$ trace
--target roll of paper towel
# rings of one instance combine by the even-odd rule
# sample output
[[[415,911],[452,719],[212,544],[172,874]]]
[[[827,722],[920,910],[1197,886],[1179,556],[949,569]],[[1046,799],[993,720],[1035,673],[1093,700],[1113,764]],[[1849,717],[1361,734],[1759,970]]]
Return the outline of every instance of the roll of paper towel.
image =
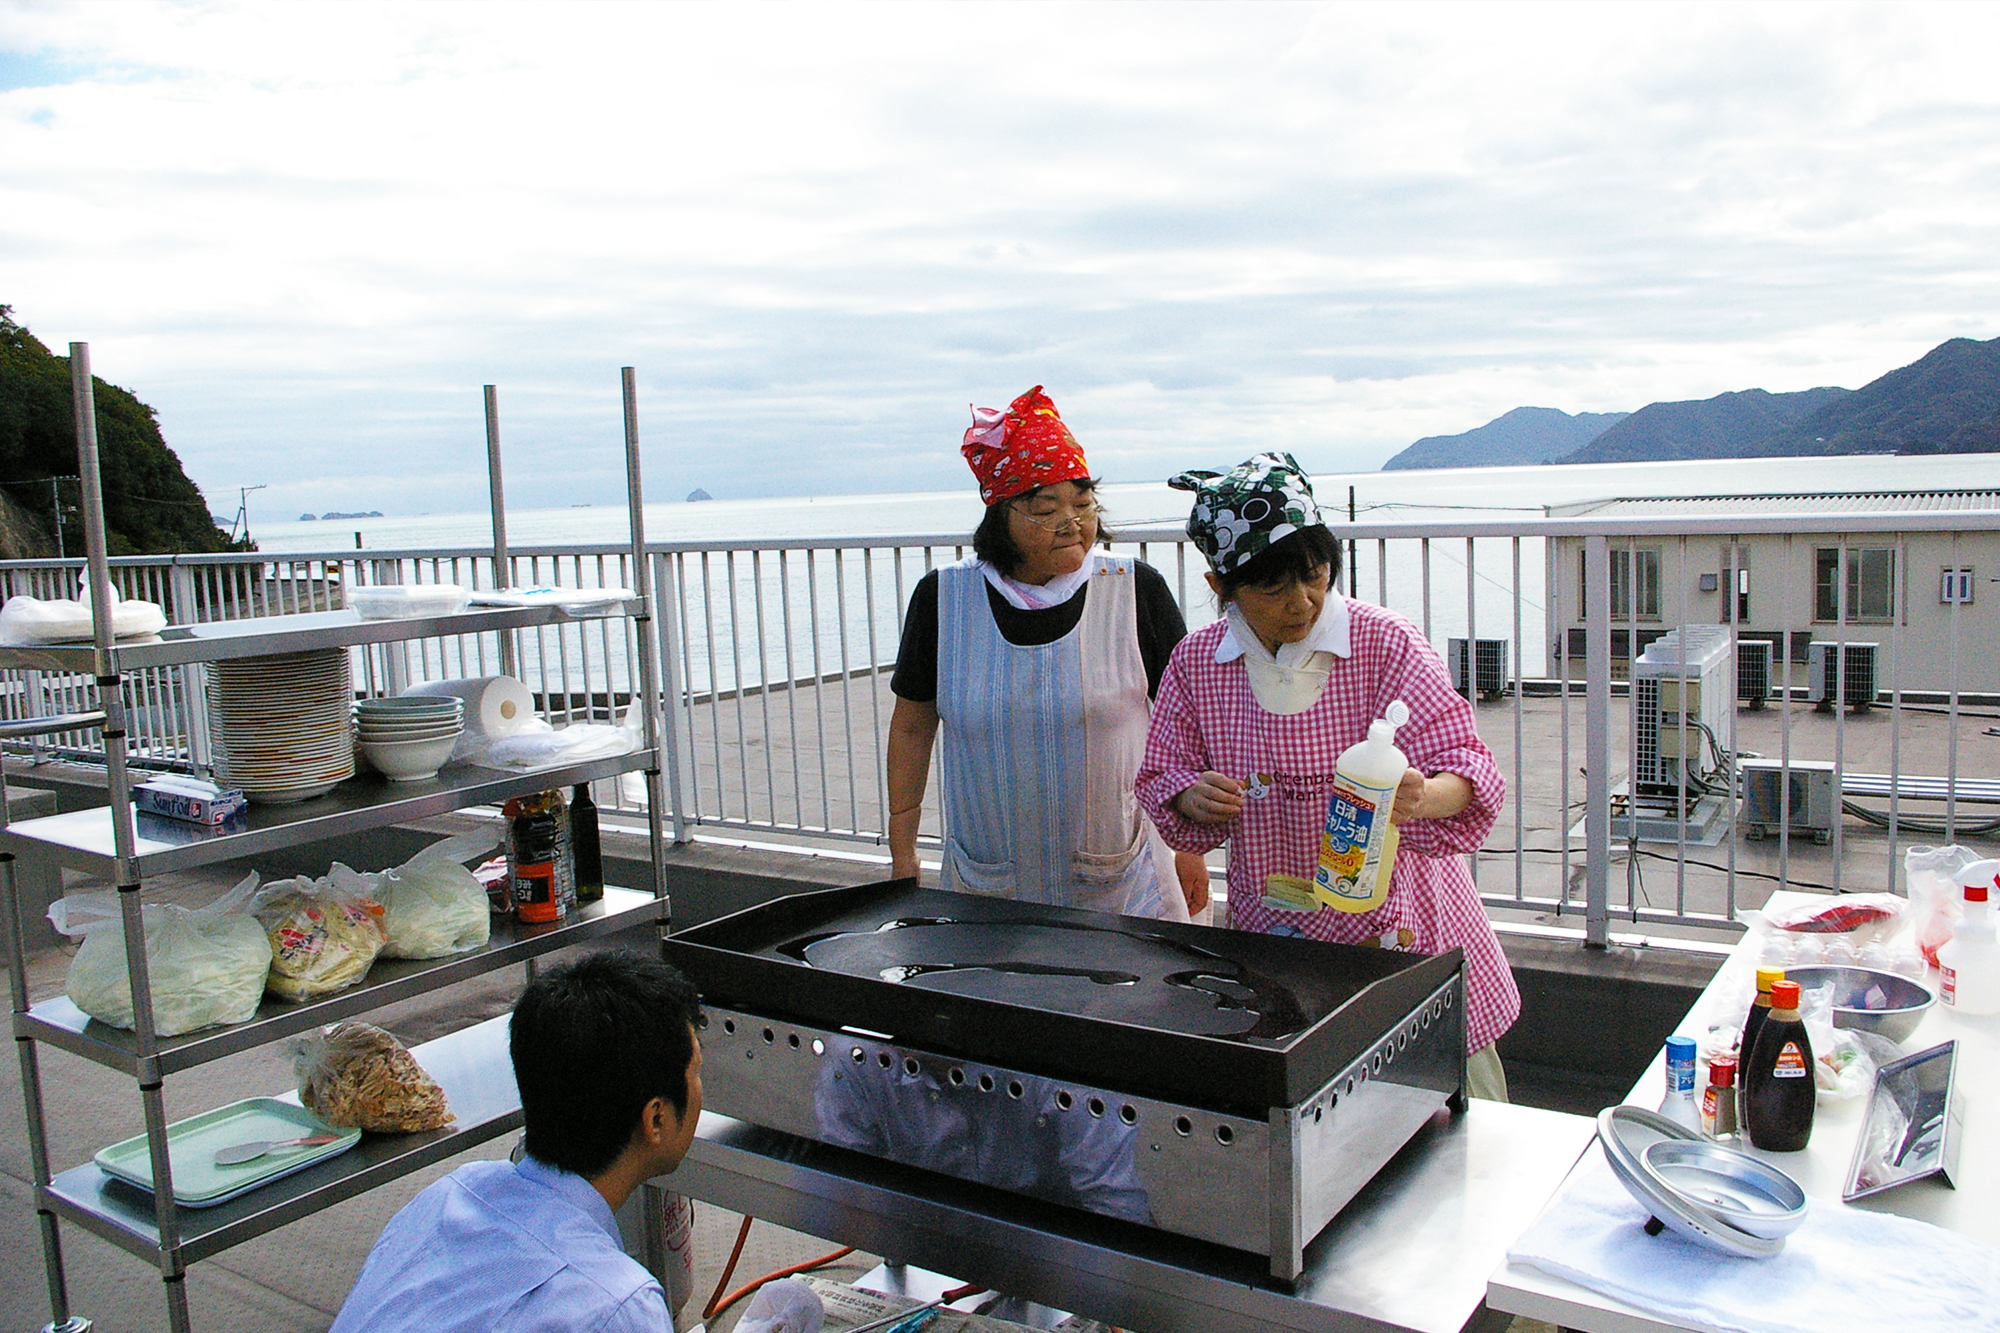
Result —
[[[454,752],[455,760],[483,753],[496,741],[534,726],[537,721],[530,692],[521,681],[507,675],[456,680],[425,682],[414,685],[403,691],[406,696],[456,696],[464,701],[464,731]]]

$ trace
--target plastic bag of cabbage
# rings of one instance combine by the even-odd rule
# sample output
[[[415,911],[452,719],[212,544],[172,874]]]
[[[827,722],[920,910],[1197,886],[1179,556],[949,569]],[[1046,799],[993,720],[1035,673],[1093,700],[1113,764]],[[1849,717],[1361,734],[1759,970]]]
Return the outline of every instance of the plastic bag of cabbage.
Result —
[[[380,956],[420,959],[438,957],[483,945],[489,938],[491,909],[486,891],[461,862],[485,855],[498,842],[497,830],[483,829],[449,838],[427,847],[398,867],[375,873],[362,873],[336,862],[327,877],[338,890],[373,898],[384,907],[383,927],[388,937]]]
[[[204,907],[192,909],[172,904],[146,904],[141,909],[155,1030],[161,1035],[177,1035],[217,1024],[244,1022],[253,1017],[264,992],[273,953],[264,928],[245,908],[259,881],[254,873],[227,894]],[[83,939],[66,977],[66,992],[71,1001],[95,1019],[120,1028],[135,1028],[123,925],[116,891],[70,895],[50,906],[49,918],[59,932]]]

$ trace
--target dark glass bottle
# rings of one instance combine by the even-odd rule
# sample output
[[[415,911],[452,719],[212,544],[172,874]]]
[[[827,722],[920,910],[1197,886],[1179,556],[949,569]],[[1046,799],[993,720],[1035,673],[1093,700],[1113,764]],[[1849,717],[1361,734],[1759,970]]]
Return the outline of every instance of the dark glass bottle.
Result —
[[[604,882],[598,811],[591,798],[589,783],[574,785],[569,811],[571,840],[574,860],[576,897],[580,903],[594,902],[603,898]]]
[[[1747,1069],[1757,1036],[1770,1011],[1770,990],[1772,985],[1785,978],[1783,968],[1760,966],[1755,971],[1755,995],[1747,1015],[1737,1050],[1738,1076],[1736,1084],[1737,1118],[1739,1125],[1748,1120],[1744,1104],[1747,1094],[1747,1079],[1741,1075]]]
[[[1804,1150],[1810,1137],[1816,1104],[1814,1057],[1806,1029],[1798,1010],[1801,989],[1796,982],[1780,981],[1773,984],[1771,1012],[1759,1031],[1751,1056],[1742,1069],[1744,1088],[1744,1131],[1753,1146],[1767,1151],[1788,1152]]]

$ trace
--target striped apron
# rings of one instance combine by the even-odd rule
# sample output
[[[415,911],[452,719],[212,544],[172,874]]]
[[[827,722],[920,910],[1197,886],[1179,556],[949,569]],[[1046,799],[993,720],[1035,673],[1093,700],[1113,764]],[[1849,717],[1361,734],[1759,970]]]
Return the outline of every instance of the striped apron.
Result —
[[[1066,637],[1044,646],[1016,646],[1002,637],[988,602],[987,580],[972,560],[940,569],[937,706],[943,729],[941,800],[944,819],[943,887],[957,891],[1147,917],[1187,919],[1170,852],[1137,806],[1134,785],[1150,720],[1146,672],[1139,648],[1132,560],[1091,554],[1095,564],[1081,621]]]

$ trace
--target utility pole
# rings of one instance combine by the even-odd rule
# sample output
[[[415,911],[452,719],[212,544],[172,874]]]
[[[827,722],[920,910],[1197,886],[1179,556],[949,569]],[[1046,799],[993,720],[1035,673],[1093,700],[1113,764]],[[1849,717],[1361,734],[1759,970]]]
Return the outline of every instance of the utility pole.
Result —
[[[79,477],[71,475],[48,478],[52,492],[52,506],[55,522],[55,534],[58,539],[58,559],[66,558],[63,511],[60,503],[59,486],[62,481],[80,481]]]
[[[242,535],[241,539],[247,544],[250,535],[247,508],[247,497],[249,493],[268,488],[265,484],[239,488],[239,509],[235,518],[232,522],[231,535],[232,544],[237,541],[237,529],[240,524]]]

